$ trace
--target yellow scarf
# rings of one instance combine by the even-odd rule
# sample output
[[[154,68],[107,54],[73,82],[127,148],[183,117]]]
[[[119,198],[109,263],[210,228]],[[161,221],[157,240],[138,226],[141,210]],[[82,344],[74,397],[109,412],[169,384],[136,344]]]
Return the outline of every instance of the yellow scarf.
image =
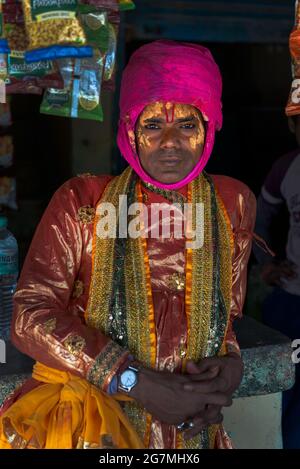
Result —
[[[44,383],[23,396],[6,411],[0,420],[0,448],[4,449],[15,448],[43,448],[47,449],[98,448],[143,448],[143,445],[121,408],[118,401],[131,400],[125,395],[117,394],[113,397],[109,396],[86,381],[70,373],[61,371],[36,363],[33,372],[33,378]]]

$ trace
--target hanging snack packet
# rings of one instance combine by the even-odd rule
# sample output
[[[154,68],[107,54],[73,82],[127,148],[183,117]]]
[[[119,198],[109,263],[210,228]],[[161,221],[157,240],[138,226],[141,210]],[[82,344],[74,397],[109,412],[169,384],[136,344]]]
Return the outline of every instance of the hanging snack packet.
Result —
[[[61,76],[55,64],[51,61],[41,61],[29,64],[25,60],[25,51],[12,51],[8,56],[8,77],[6,89],[8,94],[19,93],[26,93],[41,94],[41,90],[50,86],[53,86],[57,88],[63,88],[64,84]]]
[[[21,25],[5,24],[5,29],[9,29],[9,36],[11,45],[19,48],[10,50],[8,57],[8,62],[7,66],[8,72],[7,88],[7,93],[29,93],[40,94],[42,88],[46,88],[52,86],[59,88],[63,88],[63,80],[57,68],[53,62],[49,61],[41,61],[29,64],[25,60],[25,56],[24,43],[26,43],[26,36],[24,26]],[[23,39],[23,49],[22,46],[22,37]]]
[[[0,178],[0,206],[4,206],[13,209],[17,209],[16,194],[16,182],[15,178],[4,176]]]
[[[79,7],[79,17],[85,33],[87,43],[95,48],[98,48],[104,54],[108,50],[109,42],[109,28],[107,12],[102,10],[98,10],[92,6],[80,4]]]
[[[2,0],[1,0],[0,5],[0,37],[3,37],[3,19],[2,4]]]
[[[13,162],[13,146],[12,137],[9,135],[3,135],[5,136],[0,136],[0,168],[8,168],[12,166]]]
[[[74,76],[76,77],[73,81],[71,117],[103,121],[103,111],[100,96],[101,98],[101,87],[103,71],[103,57],[98,50],[95,50],[93,58],[79,59],[75,60]]]
[[[63,78],[64,84],[64,88],[62,89],[50,88],[45,91],[43,99],[40,110],[41,113],[56,115],[64,117],[69,117],[70,113],[72,97],[71,94],[72,88],[72,84],[74,72],[74,59],[70,58],[58,60],[60,72]]]
[[[99,51],[95,50],[93,58],[75,59],[72,65],[68,62],[68,66],[64,65],[64,70],[60,69],[65,81],[65,86],[64,90],[49,89],[45,92],[42,104],[40,109],[41,113],[77,118],[90,119],[99,121],[103,121],[103,112],[100,98],[101,92],[101,85],[103,69],[103,57]]]
[[[70,44],[79,46],[86,43],[84,32],[77,17],[77,0],[22,0],[26,29],[29,41],[29,48],[30,50],[48,47],[55,45]]]
[[[108,49],[106,53],[105,58],[104,74],[103,78],[104,82],[109,82],[113,83],[112,80],[115,70],[116,57],[117,41],[117,34],[115,26],[113,24],[109,23],[109,42]]]
[[[118,33],[120,21],[120,16],[119,12],[112,12],[109,16],[109,42],[108,49],[105,56],[104,70],[103,79],[103,89],[111,91],[114,91],[115,87],[116,56],[117,50]]]
[[[7,76],[7,55],[9,51],[8,44],[6,39],[0,39],[0,80],[6,80]]]
[[[30,51],[26,51],[25,55],[25,59],[27,63],[37,62],[41,60],[54,60],[66,58],[71,57],[75,57],[79,58],[84,57],[92,57],[93,53],[93,50],[91,46],[80,46],[82,47],[64,45],[66,46],[59,46],[55,45],[50,47],[42,48]]]

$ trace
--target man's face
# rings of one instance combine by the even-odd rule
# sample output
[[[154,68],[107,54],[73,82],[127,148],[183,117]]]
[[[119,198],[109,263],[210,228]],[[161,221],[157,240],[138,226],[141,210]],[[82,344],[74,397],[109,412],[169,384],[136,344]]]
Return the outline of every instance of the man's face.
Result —
[[[138,154],[143,168],[152,178],[162,183],[171,184],[179,181],[186,177],[193,169],[201,157],[205,140],[205,129],[203,119],[199,111],[194,107],[190,105],[169,103],[155,102],[145,107],[138,120],[135,133]]]

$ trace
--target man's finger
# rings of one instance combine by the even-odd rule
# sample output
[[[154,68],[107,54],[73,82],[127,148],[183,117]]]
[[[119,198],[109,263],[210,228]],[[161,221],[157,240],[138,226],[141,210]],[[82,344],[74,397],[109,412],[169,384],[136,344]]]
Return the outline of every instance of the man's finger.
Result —
[[[211,404],[218,405],[222,407],[228,407],[232,405],[232,397],[226,394],[218,392],[219,393],[214,393],[206,394],[201,396],[201,402],[203,405],[203,398],[205,399],[206,403],[207,404]]]
[[[214,366],[208,369],[208,370],[201,373],[193,374],[189,374],[191,381],[197,381],[195,382],[206,381],[211,380],[217,377],[220,371],[220,369],[218,366]]]
[[[193,419],[192,420],[194,427],[184,432],[184,439],[188,440],[189,439],[193,438],[204,429],[209,425],[218,424],[222,423],[223,419],[223,415],[219,412],[218,412],[214,415],[210,417],[209,418],[206,412],[205,412],[201,418],[201,416],[197,416]]]
[[[221,376],[217,376],[216,378],[206,381],[195,381],[188,383],[183,384],[183,387],[185,391],[194,392],[198,392],[203,394],[217,392],[223,392],[227,390],[227,382]]]
[[[184,439],[187,440],[192,438],[199,434],[207,425],[201,417],[195,417],[192,421],[194,427],[184,432]]]
[[[211,357],[201,360],[197,365],[199,374],[209,370],[210,368],[215,367],[221,367],[222,365],[222,359],[218,357]]]

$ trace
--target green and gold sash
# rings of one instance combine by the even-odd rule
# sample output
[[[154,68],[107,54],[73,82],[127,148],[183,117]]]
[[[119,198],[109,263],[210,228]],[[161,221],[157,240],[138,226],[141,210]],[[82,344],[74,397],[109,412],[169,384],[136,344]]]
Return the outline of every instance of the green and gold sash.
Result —
[[[122,174],[109,182],[97,206],[94,227],[92,273],[89,298],[86,313],[87,325],[97,328],[131,351],[134,356],[147,367],[155,368],[156,360],[156,331],[151,286],[150,271],[146,238],[141,236],[135,239],[131,238],[109,237],[98,236],[97,227],[103,217],[98,209],[102,203],[113,204],[119,214],[120,196],[127,196],[127,204],[142,203],[141,185],[131,168],[127,168]],[[188,329],[187,360],[200,361],[203,357],[226,354],[225,337],[229,320],[232,284],[232,271],[233,237],[228,215],[210,177],[203,172],[188,188],[188,200],[193,206],[197,203],[202,203],[204,208],[204,242],[201,248],[186,250],[186,291],[185,298]],[[126,403],[125,411],[147,448],[149,444],[151,417],[137,403]],[[189,448],[210,448],[214,446],[217,425],[213,425],[192,440],[185,442],[178,436],[178,447]],[[195,210],[193,210],[192,229],[196,228]]]

